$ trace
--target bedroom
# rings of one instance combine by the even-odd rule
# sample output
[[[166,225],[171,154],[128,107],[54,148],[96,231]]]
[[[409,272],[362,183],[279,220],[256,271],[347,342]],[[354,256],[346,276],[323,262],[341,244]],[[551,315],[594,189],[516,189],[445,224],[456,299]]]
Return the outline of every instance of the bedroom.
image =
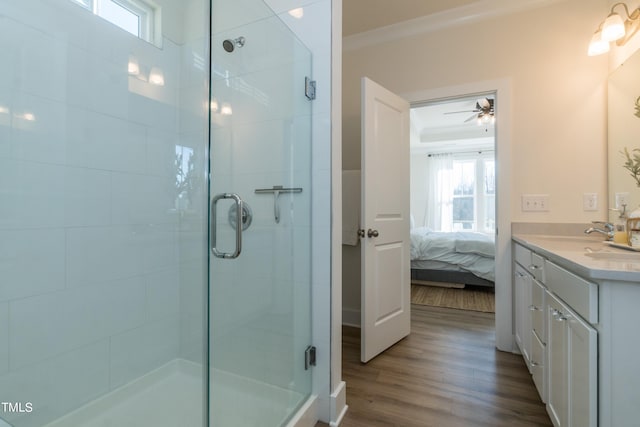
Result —
[[[469,95],[412,105],[410,112],[410,163],[411,249],[412,284],[420,286],[443,286],[457,288],[481,286],[493,288],[495,280],[495,249],[494,238],[496,226],[495,125],[496,120],[495,93]],[[465,291],[454,291],[463,296]],[[467,295],[474,296],[473,292],[466,291]]]

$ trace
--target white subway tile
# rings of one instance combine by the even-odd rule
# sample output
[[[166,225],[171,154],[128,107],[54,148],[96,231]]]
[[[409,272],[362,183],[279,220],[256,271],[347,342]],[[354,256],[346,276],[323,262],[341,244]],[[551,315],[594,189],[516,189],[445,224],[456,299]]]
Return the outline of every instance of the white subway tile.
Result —
[[[14,230],[0,230],[0,278],[0,301],[4,301],[32,296],[65,288],[65,234],[63,228],[58,229]]]
[[[140,276],[95,286],[75,288],[34,297],[14,301],[10,303],[10,369],[14,370],[45,359],[70,351],[90,343],[141,325],[144,321],[145,293],[144,282]]]
[[[0,303],[0,375],[4,374],[8,371],[9,367],[9,316],[8,303]]]
[[[7,421],[14,422],[18,425],[28,427],[39,427],[75,409],[107,392],[109,383],[108,340],[102,340],[86,346],[17,370],[13,370],[7,374],[0,377],[0,395],[4,401],[17,402],[31,402],[34,410],[26,417],[21,414],[3,414]]]
[[[153,321],[179,316],[180,310],[180,279],[178,269],[169,269],[145,275],[147,306],[147,319]]]
[[[15,228],[48,227],[60,226],[64,224],[64,168],[60,166],[42,164],[6,159],[0,159],[0,194],[2,198],[0,205],[0,229]]]
[[[159,176],[170,176],[175,180],[176,170],[176,146],[180,144],[180,140],[177,134],[154,128],[150,128],[147,132],[147,150],[146,163],[147,161],[146,173]],[[204,138],[200,141],[204,145]]]
[[[75,117],[70,117],[74,110],[59,102],[49,100],[43,97],[30,95],[23,92],[16,92],[8,113],[0,113],[0,122],[3,115],[12,117],[11,124],[12,131],[11,136],[12,157],[35,162],[59,164],[65,164],[66,148],[67,124],[70,120],[75,120]]]
[[[66,230],[67,248],[66,247],[67,279],[68,287],[83,286],[144,274],[144,235],[145,229],[141,226],[133,227],[115,226],[113,227],[72,228]]]
[[[113,117],[97,113],[87,112],[82,123],[69,130],[69,140],[67,146],[67,161],[69,165],[83,167],[94,168],[135,173],[144,173],[146,166],[146,130],[144,126]]]
[[[92,226],[105,226],[111,224],[111,174],[106,171],[67,167],[65,171],[64,200],[65,204],[65,225],[69,227]]]
[[[179,317],[173,317],[158,321],[146,323],[142,326],[111,337],[110,342],[110,386],[112,390],[125,384],[165,364],[178,356],[179,346]]]
[[[239,27],[254,22],[272,15],[273,13],[265,3],[256,3],[251,0],[236,0],[234,1],[213,2],[212,7],[212,32],[215,34],[229,29]],[[239,34],[236,37],[243,35]]]
[[[124,173],[113,173],[112,178],[113,190],[111,211],[113,224],[123,225],[128,224],[140,224],[175,223],[177,219],[174,212],[176,195],[175,182],[175,176],[153,176]]]

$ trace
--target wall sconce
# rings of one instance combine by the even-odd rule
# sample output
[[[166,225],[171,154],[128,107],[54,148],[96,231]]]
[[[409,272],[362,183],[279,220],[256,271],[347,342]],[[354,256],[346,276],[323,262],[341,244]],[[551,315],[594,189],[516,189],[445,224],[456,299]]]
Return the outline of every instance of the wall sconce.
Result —
[[[613,5],[607,18],[600,25],[592,37],[588,50],[588,55],[593,56],[602,54],[608,52],[610,47],[609,43],[615,41],[618,46],[624,45],[638,30],[640,26],[640,8],[635,9],[630,15],[627,5],[621,2]],[[626,16],[626,20],[613,10],[619,5],[623,6]]]

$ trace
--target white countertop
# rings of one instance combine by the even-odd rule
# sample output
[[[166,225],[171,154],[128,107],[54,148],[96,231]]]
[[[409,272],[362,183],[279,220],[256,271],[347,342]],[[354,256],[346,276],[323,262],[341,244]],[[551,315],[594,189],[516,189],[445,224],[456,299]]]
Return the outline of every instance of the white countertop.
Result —
[[[611,246],[607,243],[589,236],[559,236],[524,234],[512,234],[513,240],[527,247],[551,261],[570,270],[582,277],[594,280],[608,280],[636,282],[640,285],[640,253]],[[608,259],[596,258],[599,253],[612,253],[614,258]],[[614,257],[620,255],[619,260]]]

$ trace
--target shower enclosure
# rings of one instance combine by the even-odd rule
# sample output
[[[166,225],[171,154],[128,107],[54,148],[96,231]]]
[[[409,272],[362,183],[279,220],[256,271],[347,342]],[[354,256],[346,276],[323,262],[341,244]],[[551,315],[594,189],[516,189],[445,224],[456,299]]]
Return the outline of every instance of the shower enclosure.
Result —
[[[284,426],[311,394],[311,178],[311,83],[311,53],[263,0],[24,0],[4,2],[0,10],[0,235],[0,427],[145,426]]]

